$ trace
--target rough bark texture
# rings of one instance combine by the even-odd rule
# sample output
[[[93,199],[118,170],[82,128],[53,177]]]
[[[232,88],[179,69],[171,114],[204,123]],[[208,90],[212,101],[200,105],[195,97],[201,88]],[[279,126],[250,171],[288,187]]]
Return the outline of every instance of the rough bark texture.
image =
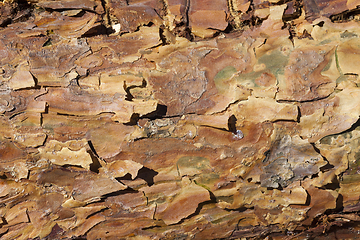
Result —
[[[263,239],[323,239],[353,239],[359,237],[360,225],[360,122],[360,22],[359,0],[89,0],[27,1],[5,0],[0,3],[0,239]]]

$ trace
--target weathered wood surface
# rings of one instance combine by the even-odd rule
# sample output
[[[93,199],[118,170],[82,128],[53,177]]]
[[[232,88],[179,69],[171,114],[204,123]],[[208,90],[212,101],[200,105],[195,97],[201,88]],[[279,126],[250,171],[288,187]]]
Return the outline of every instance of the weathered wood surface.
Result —
[[[249,239],[306,239],[312,237],[319,239],[353,239],[359,237],[360,205],[360,124],[360,47],[359,0],[305,0],[301,1],[255,0],[111,0],[17,1],[5,0],[0,3],[0,239]]]

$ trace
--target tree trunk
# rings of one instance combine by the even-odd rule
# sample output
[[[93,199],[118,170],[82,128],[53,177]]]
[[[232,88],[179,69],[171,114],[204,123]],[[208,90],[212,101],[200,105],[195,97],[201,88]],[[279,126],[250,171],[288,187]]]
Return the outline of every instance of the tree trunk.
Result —
[[[359,1],[331,0],[254,1],[242,0],[70,0],[49,1],[34,0],[0,0],[0,223],[0,239],[259,239],[357,238],[360,230],[360,188],[358,183],[360,167],[360,79]]]

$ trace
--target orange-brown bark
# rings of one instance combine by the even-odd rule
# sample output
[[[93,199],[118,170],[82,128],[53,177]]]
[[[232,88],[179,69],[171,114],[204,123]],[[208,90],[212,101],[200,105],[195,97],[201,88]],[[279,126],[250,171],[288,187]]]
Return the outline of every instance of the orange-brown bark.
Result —
[[[0,239],[259,239],[268,237],[272,239],[304,239],[308,237],[350,239],[357,238],[360,227],[359,148],[360,85],[358,63],[360,59],[359,1],[333,0],[305,0],[301,1],[253,0],[128,0],[91,0],[27,1],[3,0],[0,4]]]

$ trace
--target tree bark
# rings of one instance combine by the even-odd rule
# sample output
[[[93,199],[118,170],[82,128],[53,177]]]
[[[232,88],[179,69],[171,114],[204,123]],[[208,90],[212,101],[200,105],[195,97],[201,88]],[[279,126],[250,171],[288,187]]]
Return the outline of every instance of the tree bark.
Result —
[[[359,148],[360,84],[359,76],[360,48],[359,1],[329,0],[250,1],[246,0],[76,0],[44,1],[4,0],[0,4],[0,239],[286,239],[352,239],[358,237],[360,228]]]

